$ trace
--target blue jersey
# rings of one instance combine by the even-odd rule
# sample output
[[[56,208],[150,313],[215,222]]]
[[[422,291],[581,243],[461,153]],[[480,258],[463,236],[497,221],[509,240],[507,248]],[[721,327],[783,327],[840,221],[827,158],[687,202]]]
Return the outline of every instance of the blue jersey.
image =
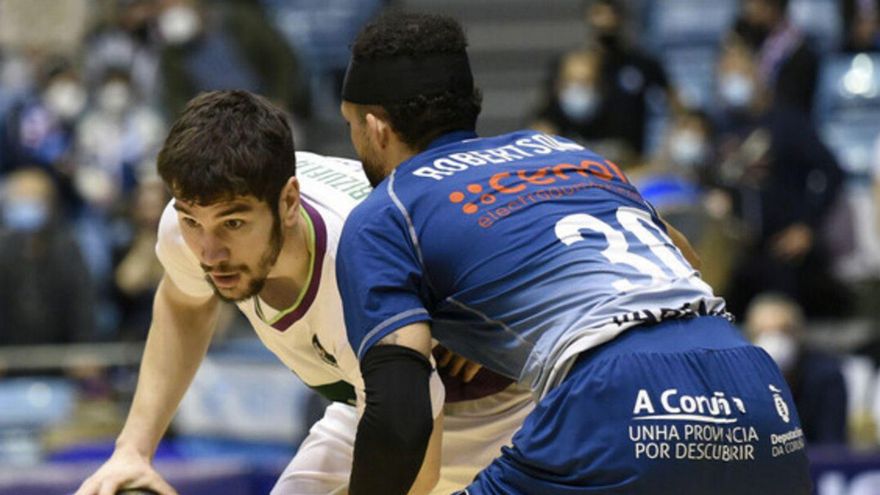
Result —
[[[423,152],[400,164],[349,216],[342,233],[337,261],[337,272],[349,338],[360,357],[380,339],[403,326],[420,321],[430,321],[433,336],[451,350],[506,376],[525,382],[541,395],[559,382],[576,354],[608,341],[635,324],[694,314],[722,314],[725,307],[672,243],[661,220],[615,164],[569,140],[531,131],[521,131],[489,138],[479,138],[473,133],[457,132],[444,135]]]

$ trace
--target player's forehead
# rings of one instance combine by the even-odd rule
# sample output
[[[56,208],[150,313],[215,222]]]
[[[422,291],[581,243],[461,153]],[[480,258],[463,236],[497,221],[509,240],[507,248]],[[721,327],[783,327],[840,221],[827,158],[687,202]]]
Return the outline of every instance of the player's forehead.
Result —
[[[268,205],[263,201],[251,195],[240,195],[216,200],[209,202],[201,202],[174,197],[172,204],[173,208],[179,212],[187,215],[207,218],[216,217],[222,217],[234,215],[254,214],[269,213]]]
[[[340,111],[344,119],[350,123],[355,123],[363,120],[366,108],[362,105],[360,105],[343,100],[340,106]]]

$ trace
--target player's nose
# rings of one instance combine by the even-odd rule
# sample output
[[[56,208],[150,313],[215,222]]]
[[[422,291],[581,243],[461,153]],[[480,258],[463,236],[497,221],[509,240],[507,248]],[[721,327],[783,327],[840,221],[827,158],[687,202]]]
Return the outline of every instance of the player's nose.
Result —
[[[200,238],[200,252],[201,262],[206,265],[213,266],[229,259],[229,250],[225,244],[216,236],[207,233]]]

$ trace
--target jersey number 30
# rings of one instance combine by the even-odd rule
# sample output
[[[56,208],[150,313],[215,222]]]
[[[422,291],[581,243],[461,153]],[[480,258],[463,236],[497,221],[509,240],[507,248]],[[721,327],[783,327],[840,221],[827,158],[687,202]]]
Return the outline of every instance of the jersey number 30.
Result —
[[[629,245],[624,234],[607,223],[589,214],[573,214],[560,219],[555,225],[555,235],[567,246],[584,240],[581,230],[591,230],[604,235],[608,246],[602,251],[602,255],[612,263],[628,265],[652,279],[650,285],[662,284],[676,278],[685,279],[702,290],[712,291],[698,276],[694,276],[693,270],[684,260],[679,252],[670,248],[673,244],[669,238],[653,221],[649,213],[641,209],[629,207],[619,207],[616,213],[617,222],[627,231],[633,234],[639,241],[650,249],[659,264],[646,257],[630,252]],[[640,286],[629,280],[622,278],[612,283],[613,287],[620,292],[632,291]],[[660,265],[666,266],[673,275],[669,276]]]

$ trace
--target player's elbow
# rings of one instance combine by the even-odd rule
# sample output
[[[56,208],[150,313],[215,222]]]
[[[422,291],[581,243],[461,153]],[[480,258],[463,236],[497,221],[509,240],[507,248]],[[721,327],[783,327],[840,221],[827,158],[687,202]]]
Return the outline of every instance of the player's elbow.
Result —
[[[440,473],[439,466],[435,466],[437,467],[426,470],[423,469],[424,472],[419,474],[419,475],[407,495],[427,495],[431,493],[434,488],[438,483],[440,479]]]

